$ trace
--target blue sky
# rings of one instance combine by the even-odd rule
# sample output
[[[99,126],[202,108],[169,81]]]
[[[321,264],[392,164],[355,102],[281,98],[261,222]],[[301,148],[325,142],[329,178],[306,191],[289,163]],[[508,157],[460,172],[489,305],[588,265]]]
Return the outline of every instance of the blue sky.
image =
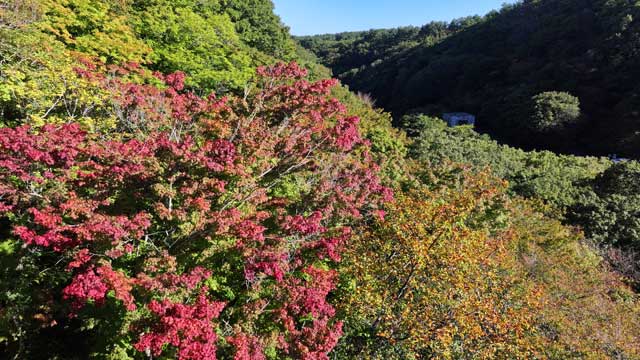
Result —
[[[483,15],[493,9],[499,9],[503,3],[508,2],[512,4],[513,0],[273,0],[276,7],[276,12],[291,29],[293,35],[306,35],[347,31],[364,30],[375,28],[388,28],[409,25],[422,25],[433,20],[439,20],[448,21],[459,17],[478,14]]]

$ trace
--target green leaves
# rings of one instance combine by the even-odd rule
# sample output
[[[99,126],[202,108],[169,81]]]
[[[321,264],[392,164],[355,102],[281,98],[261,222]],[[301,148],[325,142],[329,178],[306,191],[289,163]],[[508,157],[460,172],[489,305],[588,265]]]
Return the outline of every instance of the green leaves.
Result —
[[[19,245],[19,244],[20,243],[15,240],[11,239],[8,239],[1,242],[0,243],[0,256],[7,256],[11,255],[15,252]]]
[[[585,188],[573,206],[569,209],[568,218],[573,222],[583,227],[587,235],[601,245],[611,245],[628,250],[640,251],[640,166],[635,160],[616,164],[602,173],[591,182],[589,187]]]
[[[481,17],[470,17],[446,23],[435,22],[419,27],[406,27],[305,37],[297,38],[303,46],[313,52],[352,90],[370,94],[386,110],[401,115],[421,112],[437,116],[445,112],[463,111],[475,114],[483,131],[504,143],[529,149],[544,149],[573,153],[603,154],[612,153],[639,156],[638,115],[638,84],[634,81],[640,74],[640,9],[636,1],[618,0],[520,1]],[[560,99],[562,95],[546,98],[551,102],[533,109],[531,98],[548,91],[569,92],[583,103],[581,121],[576,123],[574,131],[550,138],[548,134],[562,129],[577,119],[577,104],[573,98]]]
[[[254,63],[250,55],[251,50],[243,44],[235,31],[234,25],[226,14],[215,14],[210,7],[200,7],[195,3],[186,2],[176,3],[169,1],[157,1],[153,3],[141,2],[134,2],[135,13],[131,20],[137,35],[153,49],[150,59],[152,68],[167,73],[180,70],[189,75],[188,84],[206,91],[223,90],[227,87],[234,90],[242,88],[252,75]]]
[[[580,119],[580,104],[579,99],[566,92],[545,92],[532,97],[532,113],[530,117],[530,121],[529,126],[535,130],[542,132],[557,131],[574,124]]]
[[[476,171],[489,167],[494,174],[509,181],[510,188],[513,193],[524,197],[542,199],[560,208],[573,204],[580,189],[580,182],[590,180],[609,166],[611,162],[602,158],[557,155],[549,151],[529,152],[499,144],[485,135],[480,135],[470,128],[466,127],[447,128],[442,121],[421,115],[413,115],[403,118],[406,125],[411,127],[410,132],[416,135],[415,142],[411,148],[412,156],[433,165],[443,164],[448,161],[468,164]]]
[[[151,51],[136,35],[130,25],[123,4],[113,0],[109,1],[79,0],[64,0],[60,1],[44,0],[41,5],[44,13],[42,22],[38,23],[38,27],[45,32],[53,35],[70,49],[97,57],[105,62],[114,63],[133,61],[142,63]]]
[[[240,93],[250,81],[257,66],[275,63],[279,59],[294,59],[298,57],[295,45],[289,37],[287,28],[281,25],[278,17],[272,13],[273,7],[270,1],[226,1],[223,5],[219,0],[197,1],[80,0],[44,1],[11,0],[12,5],[0,14],[10,26],[0,26],[0,124],[13,125],[26,122],[39,127],[47,123],[64,123],[71,120],[81,122],[90,131],[99,131],[114,126],[114,119],[105,116],[106,91],[97,91],[97,86],[79,77],[75,70],[83,62],[96,60],[108,66],[137,63],[148,69],[168,73],[179,71],[187,73],[187,85],[201,94],[216,93]]]
[[[235,29],[244,43],[264,53],[279,59],[286,60],[291,60],[295,58],[295,45],[289,35],[288,28],[283,25],[280,19],[274,12],[274,6],[271,0],[221,0],[226,12],[235,24]]]

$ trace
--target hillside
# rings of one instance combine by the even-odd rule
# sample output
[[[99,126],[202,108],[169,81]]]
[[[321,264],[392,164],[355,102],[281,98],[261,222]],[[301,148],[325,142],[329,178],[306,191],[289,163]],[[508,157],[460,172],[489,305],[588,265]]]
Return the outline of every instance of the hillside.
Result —
[[[457,359],[640,359],[640,276],[634,262],[640,248],[639,165],[635,162],[613,164],[608,159],[525,151],[500,144],[468,127],[447,128],[441,120],[417,114],[396,119],[332,78],[314,54],[298,46],[268,0],[10,0],[0,4],[0,359],[202,360]],[[373,56],[392,56],[420,47],[412,28],[380,35],[384,48]],[[431,24],[432,42],[437,44],[464,33],[486,20],[470,18],[450,24]],[[350,51],[345,47],[331,50],[336,59]],[[395,46],[395,37],[403,36],[407,45]],[[362,34],[348,34],[349,41],[358,42]]]
[[[448,23],[433,23],[417,27],[299,38],[300,44],[318,55],[323,63],[333,69],[335,75],[356,91],[370,94],[378,105],[398,115],[417,111],[439,116],[444,112],[464,111],[477,115],[480,130],[505,143],[529,149],[548,149],[567,153],[601,155],[616,154],[632,157],[640,156],[640,119],[637,111],[639,89],[634,79],[638,78],[638,55],[640,32],[640,9],[635,1],[575,0],[536,0],[510,5],[481,17],[470,17]],[[579,99],[582,116],[575,124],[543,131],[530,125],[533,110],[532,97],[550,91],[567,92]]]

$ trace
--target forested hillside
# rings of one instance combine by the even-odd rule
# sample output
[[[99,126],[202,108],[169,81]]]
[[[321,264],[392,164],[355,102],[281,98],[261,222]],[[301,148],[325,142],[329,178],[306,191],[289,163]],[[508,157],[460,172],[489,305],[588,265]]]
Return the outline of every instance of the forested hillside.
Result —
[[[638,247],[638,163],[611,164],[610,160],[521,151],[500,144],[467,128],[448,129],[439,120],[416,114],[396,120],[405,130],[394,128],[391,114],[373,107],[370,98],[352,93],[329,75],[313,54],[297,45],[267,0],[13,0],[0,2],[0,359],[128,359],[231,360],[432,359],[639,359],[640,307],[637,267],[630,261]],[[391,57],[423,46],[411,28],[390,34],[379,32],[385,46],[369,57]],[[433,24],[428,32],[434,47],[488,20],[471,18],[451,24]],[[361,34],[349,34],[349,43],[361,42]],[[337,61],[349,49],[331,50]]]
[[[480,130],[503,142],[520,147],[552,150],[577,154],[607,155],[615,153],[629,157],[638,157],[640,153],[640,118],[637,110],[640,90],[635,80],[639,75],[640,6],[634,0],[532,0],[506,6],[483,17],[470,17],[447,23],[430,23],[425,26],[299,38],[300,43],[319,56],[323,63],[333,69],[335,75],[356,91],[370,94],[379,106],[400,115],[416,111],[439,116],[444,112],[464,111],[477,115]],[[569,119],[556,110],[541,111],[538,95],[551,92],[570,93],[563,98],[546,97],[542,104],[553,109],[573,109]]]

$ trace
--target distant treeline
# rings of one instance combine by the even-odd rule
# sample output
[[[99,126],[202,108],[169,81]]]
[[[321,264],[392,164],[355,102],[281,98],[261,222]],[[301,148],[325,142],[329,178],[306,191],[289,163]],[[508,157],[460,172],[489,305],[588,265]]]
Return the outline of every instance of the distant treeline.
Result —
[[[536,0],[507,5],[482,17],[467,17],[449,23],[435,22],[423,26],[297,38],[302,45],[316,54],[344,82],[354,90],[370,94],[380,106],[399,115],[414,112],[438,115],[447,111],[465,111],[478,115],[478,128],[503,142],[529,149],[548,149],[568,153],[602,155],[613,154],[636,157],[640,154],[640,86],[636,80],[640,74],[640,2],[623,0]],[[569,125],[542,129],[530,125],[536,114],[534,97],[545,92],[568,93],[579,100],[579,117]]]

